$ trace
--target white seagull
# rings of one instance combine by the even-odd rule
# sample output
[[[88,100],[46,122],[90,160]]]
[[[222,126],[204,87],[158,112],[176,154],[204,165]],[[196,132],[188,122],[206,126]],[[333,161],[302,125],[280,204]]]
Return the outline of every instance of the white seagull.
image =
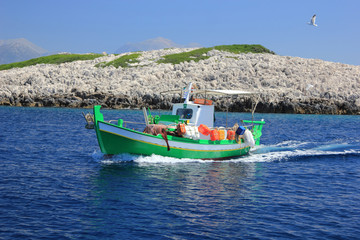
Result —
[[[315,25],[316,15],[315,13],[312,18],[311,19],[311,20],[308,24],[316,27],[317,25],[316,23]]]

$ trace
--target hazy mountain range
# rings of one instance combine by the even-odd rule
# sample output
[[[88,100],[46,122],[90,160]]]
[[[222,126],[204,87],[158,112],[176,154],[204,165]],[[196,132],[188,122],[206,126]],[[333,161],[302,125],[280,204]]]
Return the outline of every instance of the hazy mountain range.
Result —
[[[135,43],[129,43],[125,44],[115,51],[115,53],[123,53],[128,52],[145,51],[156,50],[168,48],[188,48],[201,47],[201,45],[197,43],[191,43],[187,45],[181,45],[174,42],[168,39],[166,39],[162,37],[156,37],[158,38],[149,39],[141,42]]]
[[[0,64],[4,64],[23,61],[38,57],[47,55],[54,54],[38,46],[23,38],[17,39],[0,40]],[[168,39],[157,37],[159,38],[149,39],[141,42],[135,43],[129,43],[125,44],[116,50],[114,53],[122,53],[129,52],[142,51],[157,50],[167,48],[180,48],[197,47],[201,47],[201,45],[197,43],[193,43],[186,45],[181,45],[174,42]]]
[[[23,38],[18,39],[0,40],[0,64],[4,64],[23,61],[45,55],[48,51],[38,46]]]

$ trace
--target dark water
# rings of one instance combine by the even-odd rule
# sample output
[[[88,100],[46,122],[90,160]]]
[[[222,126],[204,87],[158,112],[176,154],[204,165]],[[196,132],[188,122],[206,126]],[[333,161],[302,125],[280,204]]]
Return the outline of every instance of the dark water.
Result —
[[[247,156],[225,162],[182,160],[157,156],[146,157],[123,155],[106,160],[99,151],[94,131],[86,130],[80,109],[20,108],[0,107],[0,239],[355,239],[360,237],[360,116],[348,116],[261,114],[256,115],[257,119],[264,118],[266,122],[263,133],[262,145]],[[103,112],[107,120],[123,117],[142,121],[142,112],[129,110],[115,111],[108,110]],[[250,118],[249,114],[231,113],[229,126],[243,118]],[[219,112],[216,117],[219,125],[225,124],[225,114]]]

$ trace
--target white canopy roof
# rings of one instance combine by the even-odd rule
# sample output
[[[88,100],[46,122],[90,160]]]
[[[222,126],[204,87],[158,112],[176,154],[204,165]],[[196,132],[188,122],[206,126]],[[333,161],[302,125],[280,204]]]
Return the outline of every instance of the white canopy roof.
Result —
[[[258,94],[257,92],[253,92],[240,90],[216,90],[204,89],[206,90],[193,89],[192,92],[192,94],[197,94],[216,95],[251,95]],[[185,91],[182,89],[178,89],[174,90],[171,90],[159,93],[162,94],[172,94],[176,93],[180,94]]]
[[[196,90],[195,94],[196,93],[208,94],[213,95],[251,95],[256,94],[256,92],[252,92],[239,90]]]

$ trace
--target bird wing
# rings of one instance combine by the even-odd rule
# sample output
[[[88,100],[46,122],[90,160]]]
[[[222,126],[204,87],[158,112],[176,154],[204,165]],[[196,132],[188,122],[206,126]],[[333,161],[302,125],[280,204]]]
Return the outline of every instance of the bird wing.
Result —
[[[314,26],[316,18],[316,14],[315,13],[311,19],[311,22]]]

